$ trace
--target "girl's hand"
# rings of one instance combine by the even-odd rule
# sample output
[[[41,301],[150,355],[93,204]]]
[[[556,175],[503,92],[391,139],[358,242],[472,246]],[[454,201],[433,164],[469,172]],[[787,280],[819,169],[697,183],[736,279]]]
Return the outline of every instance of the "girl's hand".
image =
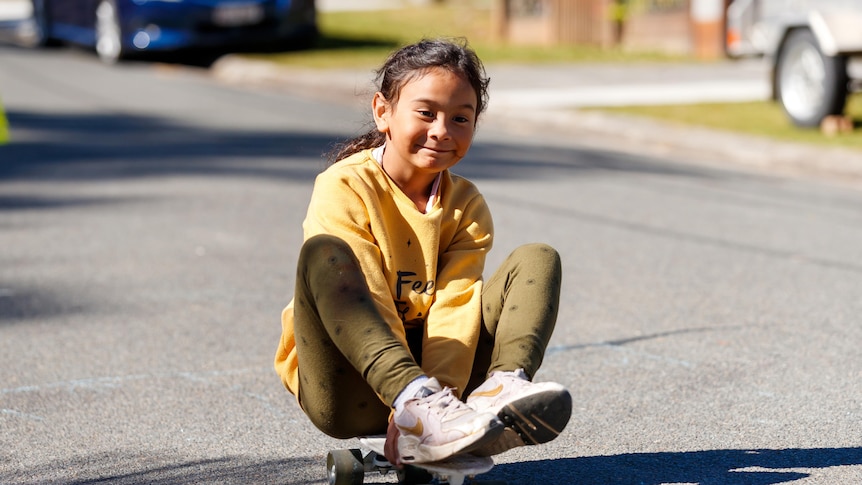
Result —
[[[384,447],[384,456],[392,465],[398,469],[402,468],[400,457],[398,450],[398,440],[400,436],[400,431],[395,424],[393,419],[390,419],[386,435],[386,439]]]

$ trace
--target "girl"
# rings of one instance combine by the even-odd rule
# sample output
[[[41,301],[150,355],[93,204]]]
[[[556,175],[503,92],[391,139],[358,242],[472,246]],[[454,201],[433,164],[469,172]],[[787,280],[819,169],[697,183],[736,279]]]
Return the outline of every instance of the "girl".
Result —
[[[317,177],[303,229],[305,240],[299,255],[295,295],[282,314],[283,332],[275,358],[275,368],[313,424],[328,435],[341,438],[387,433],[386,456],[393,464],[437,461],[458,453],[497,454],[517,446],[543,443],[554,439],[567,424],[571,411],[571,396],[560,384],[530,382],[540,365],[556,321],[562,272],[557,251],[541,243],[519,247],[486,284],[482,277],[485,256],[492,243],[492,219],[484,199],[471,182],[448,171],[466,155],[472,141],[478,118],[486,107],[488,80],[477,56],[467,45],[443,40],[425,40],[394,52],[377,73],[379,88],[371,103],[375,129],[341,146],[331,166]]]

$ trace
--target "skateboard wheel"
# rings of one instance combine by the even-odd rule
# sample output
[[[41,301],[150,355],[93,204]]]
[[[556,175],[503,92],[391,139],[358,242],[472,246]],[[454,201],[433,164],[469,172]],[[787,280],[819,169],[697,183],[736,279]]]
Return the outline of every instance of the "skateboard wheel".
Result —
[[[362,485],[364,481],[364,465],[362,455],[360,450],[352,449],[331,450],[327,457],[327,468],[329,485]]]
[[[433,483],[434,478],[432,474],[420,468],[409,465],[405,465],[402,469],[397,470],[396,474],[399,482],[399,484],[408,485],[416,485]]]

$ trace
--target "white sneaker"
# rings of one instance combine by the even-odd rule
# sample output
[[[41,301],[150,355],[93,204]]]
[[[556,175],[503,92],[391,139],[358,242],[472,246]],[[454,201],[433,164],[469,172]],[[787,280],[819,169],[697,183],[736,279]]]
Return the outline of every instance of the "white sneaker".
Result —
[[[400,461],[404,463],[419,463],[439,461],[460,453],[468,452],[496,441],[503,430],[503,425],[494,414],[477,412],[457,398],[449,388],[442,388],[436,378],[431,378],[423,385],[423,389],[416,398],[408,400],[400,411],[393,416],[393,421],[400,433],[397,444]]]
[[[498,454],[519,446],[541,444],[555,439],[566,426],[571,416],[572,402],[571,395],[562,385],[550,382],[536,383],[530,382],[522,368],[515,371],[496,371],[481,385],[471,393],[467,400],[467,404],[478,412],[489,412],[495,414],[505,425],[505,430],[497,440],[474,450],[473,454],[481,456],[489,456]]]

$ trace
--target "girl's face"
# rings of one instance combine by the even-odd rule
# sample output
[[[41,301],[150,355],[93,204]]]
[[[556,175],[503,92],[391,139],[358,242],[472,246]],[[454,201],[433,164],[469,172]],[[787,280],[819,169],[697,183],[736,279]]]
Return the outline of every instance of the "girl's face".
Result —
[[[438,173],[455,165],[465,156],[472,142],[476,121],[477,94],[466,79],[443,68],[434,67],[402,85],[396,104],[391,103],[379,92],[374,96],[373,109],[377,128],[387,136],[387,146],[383,158],[383,168],[399,184],[411,185],[410,182],[431,181]]]

